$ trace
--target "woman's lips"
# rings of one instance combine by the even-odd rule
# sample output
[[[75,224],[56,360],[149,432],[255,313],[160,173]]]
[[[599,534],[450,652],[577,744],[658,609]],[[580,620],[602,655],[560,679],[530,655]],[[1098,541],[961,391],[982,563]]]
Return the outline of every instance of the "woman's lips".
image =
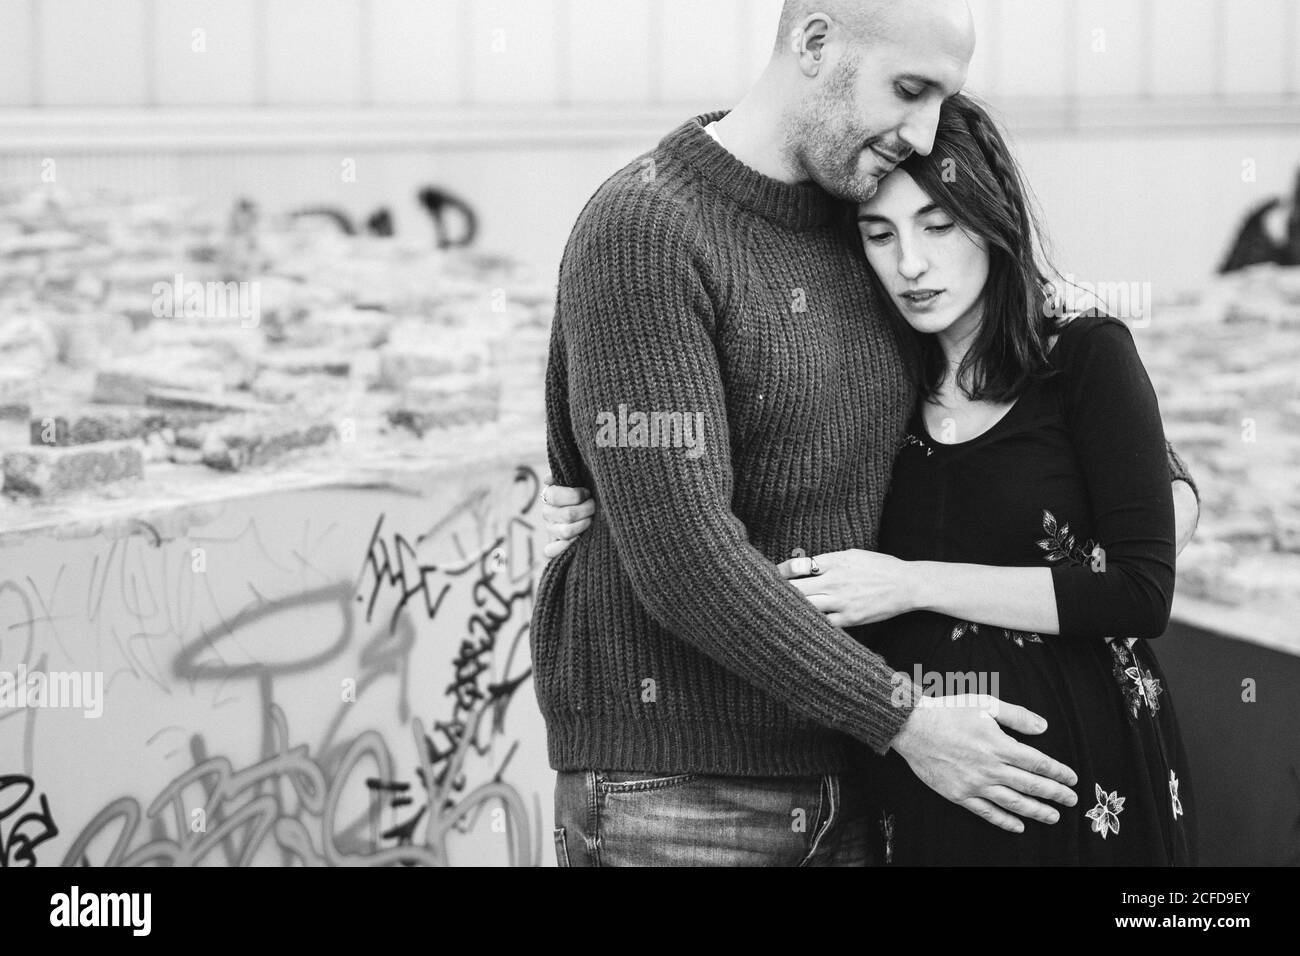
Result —
[[[917,290],[901,293],[900,296],[910,310],[919,311],[927,309],[933,305],[944,292],[944,290]]]

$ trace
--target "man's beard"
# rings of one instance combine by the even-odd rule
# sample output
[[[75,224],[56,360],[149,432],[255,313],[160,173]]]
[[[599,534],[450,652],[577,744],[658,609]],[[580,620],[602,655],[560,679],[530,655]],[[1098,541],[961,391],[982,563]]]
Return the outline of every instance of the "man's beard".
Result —
[[[879,178],[861,173],[858,168],[864,143],[869,137],[856,138],[848,135],[837,137],[836,142],[829,142],[826,136],[827,124],[811,124],[804,133],[799,147],[801,162],[810,175],[822,188],[839,199],[853,203],[864,203],[874,197],[879,187]]]
[[[858,173],[863,148],[876,137],[866,131],[856,131],[844,121],[851,118],[854,85],[859,71],[856,64],[845,62],[836,71],[816,108],[802,116],[794,131],[791,146],[803,169],[827,192],[846,202],[861,203],[869,201],[879,189],[879,178]]]

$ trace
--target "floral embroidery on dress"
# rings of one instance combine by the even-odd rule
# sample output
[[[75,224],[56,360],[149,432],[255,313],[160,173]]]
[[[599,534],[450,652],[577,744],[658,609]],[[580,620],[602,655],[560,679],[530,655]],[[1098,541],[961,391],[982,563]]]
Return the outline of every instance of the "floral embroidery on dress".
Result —
[[[922,440],[910,432],[904,436],[900,450],[908,446],[914,446],[924,448],[928,457],[933,454],[933,449]]]
[[[885,815],[882,812],[882,819],[880,822],[880,827],[883,834],[885,843],[884,852],[884,862],[891,865],[894,849],[893,842],[895,822],[895,818],[893,814]]]
[[[1158,678],[1154,678],[1150,670],[1144,670],[1137,665],[1126,669],[1124,673],[1134,684],[1137,697],[1141,703],[1145,703],[1150,711],[1154,714],[1159,710],[1158,696],[1164,691]]]
[[[974,634],[979,634],[980,625],[974,623],[964,622],[958,622],[952,629],[950,637],[954,642],[969,633]]]
[[[1075,536],[1070,532],[1068,523],[1061,526],[1050,511],[1042,509],[1042,527],[1048,537],[1038,540],[1037,545],[1046,552],[1044,559],[1050,563],[1067,562],[1071,566],[1090,566],[1095,572],[1104,568],[1104,554],[1101,546],[1089,539],[1082,548],[1077,546]],[[1001,628],[1002,636],[1022,649],[1027,643],[1044,643],[1038,633]],[[979,634],[980,625],[967,622],[959,622],[953,626],[950,636],[954,642],[967,634]],[[1159,693],[1157,680],[1155,693]]]
[[[1092,820],[1091,828],[1092,832],[1099,833],[1104,841],[1110,832],[1118,834],[1120,829],[1118,814],[1122,812],[1126,798],[1118,796],[1118,792],[1107,793],[1099,784],[1095,783],[1095,796],[1097,800],[1097,805],[1086,813],[1086,817]]]
[[[1024,647],[1026,643],[1043,643],[1041,637],[1036,633],[1020,631],[1003,628],[996,628],[1001,631],[1003,637],[1020,647]],[[955,641],[968,634],[980,634],[980,624],[961,621],[954,625],[950,634],[950,639]]]
[[[1003,629],[1004,636],[1020,647],[1024,647],[1026,643],[1043,643],[1042,639],[1037,633],[1014,630]]]
[[[1048,537],[1038,540],[1037,545],[1046,552],[1045,558],[1050,564],[1065,561],[1071,566],[1089,565],[1096,572],[1103,563],[1102,550],[1100,545],[1089,539],[1082,548],[1077,546],[1075,536],[1070,533],[1068,523],[1058,527],[1057,518],[1045,508],[1042,512],[1042,526]]]
[[[1180,782],[1176,776],[1175,772],[1171,769],[1170,773],[1169,790],[1172,804],[1173,816],[1175,820],[1184,813],[1179,794],[1179,790]]]
[[[1154,677],[1151,671],[1141,667],[1131,648],[1137,639],[1130,638],[1123,641],[1107,637],[1112,656],[1112,672],[1121,689],[1130,718],[1134,720],[1138,719],[1143,703],[1153,715],[1160,710],[1158,698],[1163,691],[1160,680]]]

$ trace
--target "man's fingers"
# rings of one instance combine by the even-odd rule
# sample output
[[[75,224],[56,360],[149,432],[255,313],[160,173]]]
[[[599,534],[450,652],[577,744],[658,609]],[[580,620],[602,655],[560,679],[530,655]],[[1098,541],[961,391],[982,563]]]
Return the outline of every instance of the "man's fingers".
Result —
[[[996,698],[990,698],[991,703],[990,712],[995,719],[1003,726],[1024,734],[1038,734],[1046,731],[1047,723],[1043,718],[1024,707],[1006,702]]]
[[[1005,830],[1016,833],[1023,833],[1024,826],[1022,821],[997,807],[987,800],[977,797],[970,797],[960,801],[960,805],[987,822]]]
[[[985,798],[1018,817],[1025,819],[1033,819],[1045,824],[1055,824],[1059,819],[1059,812],[1048,805],[1033,799],[1004,786],[995,785],[985,789],[984,794]]]
[[[1077,805],[1077,796],[1074,791],[1052,779],[1032,774],[1009,765],[1004,765],[998,775],[999,782],[1010,789],[1030,797],[1050,801],[1064,806],[1071,807]]]
[[[1077,775],[1071,768],[1035,749],[1010,738],[1006,738],[1005,746],[998,748],[997,754],[1005,763],[1034,775],[1052,779],[1068,787],[1074,787],[1078,781]]]

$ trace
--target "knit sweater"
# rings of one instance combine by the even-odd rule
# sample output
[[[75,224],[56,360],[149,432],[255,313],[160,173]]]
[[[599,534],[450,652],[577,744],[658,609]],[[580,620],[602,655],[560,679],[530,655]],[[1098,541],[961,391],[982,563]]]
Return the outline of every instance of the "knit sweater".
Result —
[[[535,685],[553,768],[787,776],[848,771],[864,745],[883,753],[908,717],[912,697],[883,659],[826,620],[775,568],[798,548],[808,555],[874,546],[893,461],[917,395],[903,368],[902,344],[874,290],[848,208],[814,185],[776,182],[745,165],[703,130],[725,110],[688,120],[601,185],[579,216],[562,257],[546,384],[549,462],[556,484],[590,487],[599,506],[592,527],[541,574],[530,632]]]

